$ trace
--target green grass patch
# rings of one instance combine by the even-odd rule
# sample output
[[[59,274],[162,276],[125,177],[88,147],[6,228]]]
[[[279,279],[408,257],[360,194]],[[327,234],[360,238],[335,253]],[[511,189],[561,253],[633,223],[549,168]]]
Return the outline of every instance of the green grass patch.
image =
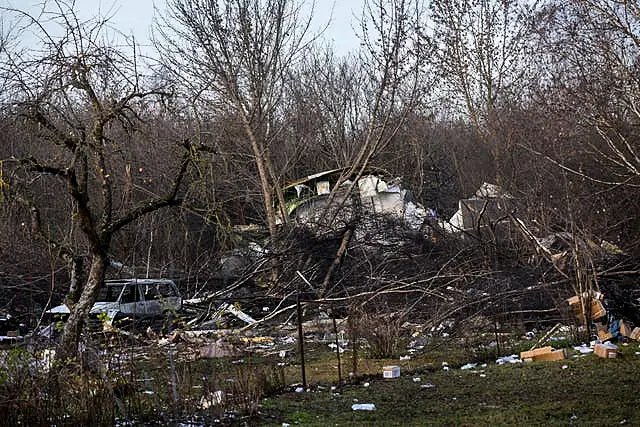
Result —
[[[379,372],[344,387],[342,393],[325,389],[319,391],[299,393],[291,392],[268,398],[262,404],[262,422],[266,425],[297,424],[309,426],[346,425],[467,425],[475,426],[504,425],[589,425],[640,424],[640,397],[636,390],[637,380],[640,376],[640,357],[634,353],[639,350],[637,343],[622,348],[622,357],[615,359],[603,359],[590,355],[553,362],[538,362],[508,365],[497,365],[490,363],[484,368],[469,370],[452,369],[446,372],[433,363],[424,367],[404,368],[399,379],[383,379]],[[374,403],[376,411],[352,411],[351,406],[355,403]],[[372,361],[379,369],[387,360]],[[368,388],[363,385],[364,381],[369,383]]]

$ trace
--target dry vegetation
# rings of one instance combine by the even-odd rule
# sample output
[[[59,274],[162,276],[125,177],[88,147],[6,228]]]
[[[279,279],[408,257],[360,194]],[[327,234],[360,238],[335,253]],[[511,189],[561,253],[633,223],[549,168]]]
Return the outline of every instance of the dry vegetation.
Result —
[[[440,372],[438,355],[461,352],[460,362],[491,359],[519,349],[512,337],[558,324],[578,325],[566,302],[567,297],[603,292],[609,317],[639,323],[640,157],[640,9],[633,2],[613,0],[478,1],[454,0],[366,0],[359,23],[360,50],[341,57],[312,29],[306,7],[294,0],[172,0],[156,24],[156,60],[141,56],[135,39],[116,39],[107,18],[80,19],[72,1],[47,0],[40,15],[5,7],[0,9],[0,314],[12,314],[11,327],[34,332],[47,324],[46,309],[63,302],[72,308],[54,343],[31,338],[1,352],[0,408],[9,424],[110,424],[127,421],[168,423],[191,418],[196,422],[287,422],[489,424],[600,422],[639,422],[634,407],[623,399],[634,375],[623,373],[636,356],[630,345],[621,360],[580,359],[558,364],[487,368],[487,376]],[[145,276],[175,278],[185,298],[197,297],[171,326],[185,333],[204,325],[217,330],[234,330],[233,346],[255,333],[296,340],[295,320],[323,321],[331,343],[339,329],[348,350],[341,359],[339,376],[320,336],[313,336],[306,352],[310,384],[327,387],[351,384],[338,397],[323,389],[315,393],[289,393],[303,355],[297,345],[270,349],[278,354],[246,353],[242,364],[231,363],[239,358],[192,360],[204,343],[168,334],[168,323],[150,332],[136,324],[107,332],[86,328],[87,319],[105,278]],[[416,229],[392,216],[372,215],[358,195],[358,180],[374,170],[387,178],[400,177],[408,198],[436,213]],[[339,171],[313,223],[302,224],[286,212],[285,184],[330,168]],[[498,184],[510,207],[494,212],[485,205],[471,227],[451,233],[445,223],[484,182]],[[397,358],[417,339],[426,346],[408,368],[431,375],[436,389],[417,393],[408,376],[396,382],[378,382],[380,358]],[[212,316],[223,302],[233,304],[260,321],[249,328],[234,318]],[[350,413],[348,401],[370,398],[380,405],[378,413]],[[568,339],[576,343],[592,339],[592,323],[587,322]],[[417,395],[415,406],[398,400],[408,393]],[[54,346],[53,370],[42,367]],[[279,358],[279,352],[294,353],[293,360]],[[477,390],[486,385],[493,400]]]

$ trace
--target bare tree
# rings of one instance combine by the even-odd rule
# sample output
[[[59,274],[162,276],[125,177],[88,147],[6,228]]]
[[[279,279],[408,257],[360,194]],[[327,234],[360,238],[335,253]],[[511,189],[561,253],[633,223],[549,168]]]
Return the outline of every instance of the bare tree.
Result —
[[[342,196],[338,197],[337,206],[342,206],[351,193],[358,179],[371,164],[372,159],[388,145],[404,124],[409,113],[424,103],[432,82],[425,72],[430,63],[432,46],[421,25],[423,14],[422,2],[418,0],[373,0],[364,2],[363,12],[360,24],[360,35],[362,47],[359,56],[359,62],[364,76],[360,90],[351,113],[361,125],[359,141],[349,160],[349,167],[333,189],[338,189],[343,183],[352,178],[347,190],[332,191],[327,206],[331,206],[338,193]],[[334,209],[325,225],[331,226],[338,212]]]
[[[319,158],[327,164],[324,170],[339,167],[350,167],[360,145],[364,126],[362,111],[369,101],[365,96],[366,76],[358,56],[339,57],[331,47],[316,48],[317,54],[306,56],[292,75],[288,87],[288,98],[292,116],[305,125],[295,129],[296,138],[304,142],[308,147],[303,158],[315,159]],[[309,163],[316,168],[305,174],[315,173],[319,170],[315,160]]]
[[[199,0],[195,1],[171,0],[167,15],[158,27],[160,38],[158,44],[168,69],[186,85],[200,105],[229,109],[238,117],[248,141],[259,176],[267,223],[272,237],[276,235],[277,213],[274,194],[280,207],[284,207],[280,172],[274,169],[271,158],[277,143],[282,122],[277,115],[288,70],[295,65],[312,39],[309,29],[312,11],[305,16],[305,4],[292,0]]]
[[[352,65],[347,61],[335,63],[330,53],[321,63],[322,69],[309,86],[319,115],[327,119],[326,127],[320,126],[322,137],[336,138],[332,141],[320,141],[327,147],[337,163],[345,166],[343,172],[331,191],[322,210],[311,225],[317,230],[341,233],[341,238],[332,262],[326,270],[317,291],[319,295],[325,295],[331,287],[332,276],[339,266],[348,247],[356,224],[346,224],[342,209],[350,198],[358,180],[372,164],[373,160],[393,139],[404,124],[409,113],[423,104],[430,82],[424,73],[430,57],[430,43],[420,27],[423,9],[420,1],[391,1],[377,0],[364,3],[360,32],[362,49],[356,61]],[[312,60],[307,63],[318,63]]]
[[[628,213],[637,211],[638,163],[637,105],[640,88],[637,60],[639,54],[637,5],[629,2],[578,0],[574,1],[548,1],[538,11],[533,20],[538,49],[534,57],[535,67],[539,72],[537,79],[529,82],[531,98],[511,110],[520,112],[512,127],[519,126],[514,141],[529,152],[533,168],[529,174],[520,169],[523,188],[537,180],[536,198],[530,202],[540,221],[545,214],[550,220],[548,227],[578,228],[583,233],[607,238],[629,249],[637,246],[636,239],[627,238],[638,230],[638,216]],[[573,199],[570,213],[566,198]],[[577,224],[566,222],[570,216]]]
[[[444,1],[436,0],[431,3],[431,17],[434,27],[434,35],[438,50],[439,72],[445,93],[456,104],[462,107],[463,112],[491,152],[494,159],[496,181],[502,185],[503,156],[509,148],[499,134],[500,106],[509,101],[510,97],[523,93],[526,86],[522,80],[528,77],[527,63],[531,59],[530,28],[527,21],[533,6],[526,6],[526,2],[489,0],[464,0]]]
[[[640,121],[640,68],[638,62],[640,51],[640,9],[635,2],[611,0],[577,0],[566,5],[555,6],[552,23],[556,30],[549,39],[551,58],[554,64],[555,80],[565,82],[560,88],[564,94],[566,111],[574,115],[583,128],[594,130],[598,138],[585,138],[585,148],[605,166],[603,171],[588,172],[575,168],[556,158],[555,162],[566,170],[600,184],[637,186],[640,175],[640,154],[637,135],[634,129]]]
[[[130,51],[112,46],[106,37],[106,19],[80,21],[73,8],[74,2],[56,1],[43,4],[42,15],[37,18],[16,10],[9,11],[21,18],[26,28],[40,34],[39,49],[6,53],[0,70],[8,85],[2,100],[3,111],[19,125],[30,125],[32,145],[12,153],[11,164],[10,195],[30,207],[33,230],[47,242],[74,257],[82,254],[85,244],[89,260],[87,283],[79,283],[76,295],[70,295],[71,313],[64,327],[57,356],[60,361],[75,355],[83,324],[100,290],[109,261],[109,253],[115,234],[124,227],[146,214],[167,206],[176,206],[181,203],[180,190],[194,147],[186,140],[179,141],[175,148],[177,156],[171,174],[165,178],[164,194],[149,194],[138,202],[119,197],[126,172],[118,160],[127,150],[126,133],[135,133],[141,125],[143,116],[162,107],[161,99],[167,95],[161,88],[148,86],[138,64],[135,44],[129,45]],[[29,181],[46,179],[55,198],[68,198],[67,220],[73,224],[70,235],[61,237],[40,215],[45,198],[29,194]],[[52,22],[60,27],[51,29]]]

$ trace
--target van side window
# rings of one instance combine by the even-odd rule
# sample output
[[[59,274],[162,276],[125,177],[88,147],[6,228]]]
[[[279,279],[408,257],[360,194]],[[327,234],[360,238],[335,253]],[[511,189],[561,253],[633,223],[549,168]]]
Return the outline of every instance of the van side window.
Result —
[[[108,302],[117,302],[119,296],[123,288],[123,285],[110,285],[104,286],[104,284],[100,291],[97,301]]]
[[[126,286],[123,293],[121,300],[121,303],[130,303],[135,302],[139,300],[139,298],[137,298],[137,287],[135,286]]]
[[[145,300],[154,300],[161,299],[165,297],[171,297],[176,295],[172,287],[168,284],[154,284],[152,285],[147,285],[145,288]]]

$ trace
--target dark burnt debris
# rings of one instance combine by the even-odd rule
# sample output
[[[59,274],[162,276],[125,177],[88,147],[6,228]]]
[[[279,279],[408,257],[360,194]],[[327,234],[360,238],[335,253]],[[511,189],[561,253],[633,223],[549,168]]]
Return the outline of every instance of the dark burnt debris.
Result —
[[[440,336],[465,337],[477,332],[496,333],[511,330],[545,329],[559,323],[573,325],[603,341],[615,339],[637,339],[633,325],[640,325],[640,292],[637,261],[610,242],[571,231],[544,233],[533,219],[521,217],[521,203],[495,184],[483,184],[473,196],[459,201],[458,209],[448,220],[416,201],[400,180],[375,169],[359,175],[348,176],[343,168],[308,176],[285,187],[287,219],[281,217],[277,239],[268,240],[266,231],[253,225],[235,228],[235,248],[220,257],[218,273],[204,284],[185,286],[178,277],[175,281],[181,292],[181,308],[164,311],[151,322],[129,322],[133,316],[120,316],[112,306],[107,314],[109,330],[130,330],[133,323],[139,340],[191,340],[209,333],[221,338],[230,331],[245,336],[264,335],[286,340],[294,339],[295,331],[280,338],[273,331],[295,326],[299,302],[303,321],[340,318],[342,335],[367,327],[375,333],[377,322],[396,325],[398,337],[422,331],[419,336]],[[209,343],[198,355],[237,354],[237,349]],[[335,332],[325,325],[314,339],[324,339]],[[120,273],[137,271],[118,264]]]
[[[487,330],[552,326],[559,322],[574,323],[580,327],[586,326],[565,301],[581,292],[601,296],[608,324],[623,319],[629,323],[639,323],[637,272],[635,261],[612,243],[571,232],[543,233],[534,221],[520,217],[520,202],[494,184],[483,184],[473,196],[459,202],[458,211],[448,219],[440,218],[435,211],[416,202],[399,180],[371,171],[360,176],[346,176],[343,168],[309,176],[285,187],[287,221],[280,219],[281,228],[277,241],[256,240],[255,228],[243,248],[235,250],[222,260],[221,273],[226,286],[185,301],[185,305],[215,307],[204,313],[200,310],[190,326],[215,324],[249,329],[268,324],[281,324],[295,318],[296,298],[302,301],[305,319],[331,312],[342,318],[372,312],[385,316],[393,315],[447,335],[464,334],[480,325]],[[256,323],[244,321],[232,312],[220,308],[235,303]]]

